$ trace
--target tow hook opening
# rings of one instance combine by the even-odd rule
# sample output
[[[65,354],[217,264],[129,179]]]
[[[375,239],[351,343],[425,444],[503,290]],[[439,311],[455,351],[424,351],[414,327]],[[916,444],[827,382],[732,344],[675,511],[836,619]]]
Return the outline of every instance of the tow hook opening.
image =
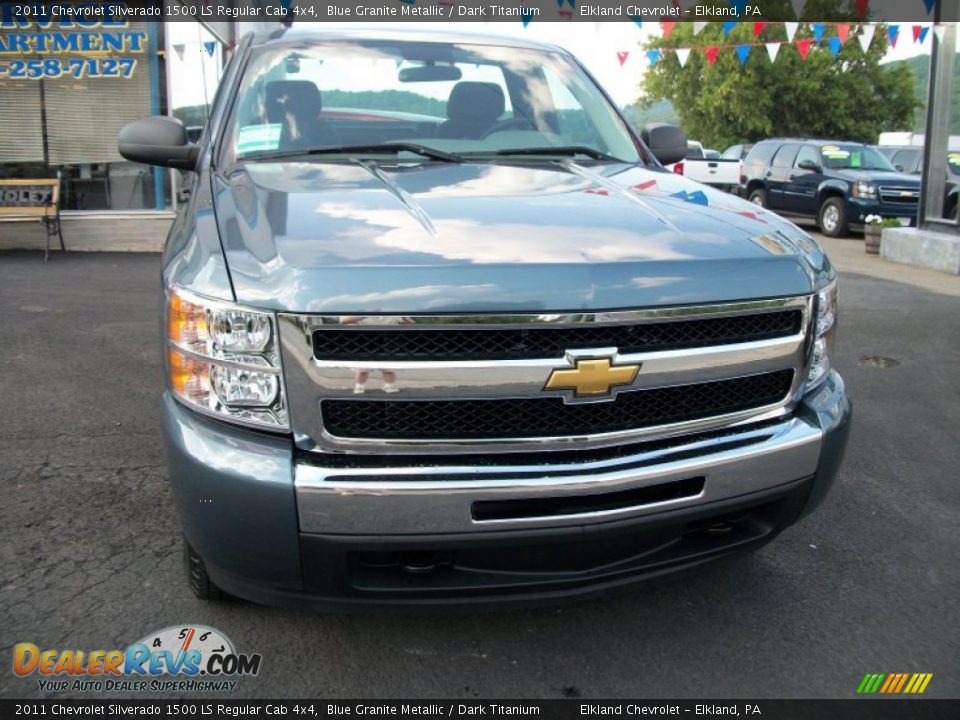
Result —
[[[452,563],[452,555],[426,551],[418,552],[404,552],[399,555],[399,562],[402,572],[413,575],[427,575],[433,573],[441,567]]]

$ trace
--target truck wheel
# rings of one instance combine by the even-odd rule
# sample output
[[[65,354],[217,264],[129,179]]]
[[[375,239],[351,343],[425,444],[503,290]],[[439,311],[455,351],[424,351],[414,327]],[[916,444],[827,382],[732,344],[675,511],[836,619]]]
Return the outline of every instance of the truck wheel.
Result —
[[[184,537],[184,554],[189,584],[192,592],[199,599],[210,601],[222,601],[228,597],[223,591],[212,582],[207,573],[203,559],[196,552]]]
[[[764,189],[759,188],[750,192],[749,197],[750,202],[761,207],[766,208],[767,206],[767,195]]]
[[[845,208],[845,203],[843,199],[838,197],[831,197],[826,200],[821,207],[818,217],[818,224],[822,232],[827,236],[836,238],[848,236],[848,227]]]

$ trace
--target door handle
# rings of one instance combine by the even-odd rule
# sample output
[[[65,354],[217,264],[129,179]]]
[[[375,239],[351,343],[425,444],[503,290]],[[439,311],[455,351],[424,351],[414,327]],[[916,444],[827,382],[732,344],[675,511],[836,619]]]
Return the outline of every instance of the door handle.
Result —
[[[765,177],[771,177],[773,173],[771,172],[773,171],[767,171],[765,175]]]

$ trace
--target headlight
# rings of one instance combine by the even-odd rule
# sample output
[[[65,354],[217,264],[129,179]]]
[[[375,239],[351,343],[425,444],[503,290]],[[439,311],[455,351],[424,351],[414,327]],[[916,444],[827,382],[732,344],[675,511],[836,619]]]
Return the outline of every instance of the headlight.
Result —
[[[877,199],[877,186],[872,183],[859,181],[853,184],[852,191],[853,196],[865,199]]]
[[[816,304],[817,308],[814,335],[814,345],[807,378],[807,389],[811,390],[824,381],[830,369],[830,353],[832,348],[837,319],[838,305],[838,287],[837,280],[835,280],[818,292]]]
[[[225,302],[209,300],[172,288],[168,291],[166,325],[168,346],[167,366],[170,389],[182,402],[207,414],[237,423],[276,430],[287,430],[289,426],[287,408],[282,383],[276,327],[272,314],[247,309]]]

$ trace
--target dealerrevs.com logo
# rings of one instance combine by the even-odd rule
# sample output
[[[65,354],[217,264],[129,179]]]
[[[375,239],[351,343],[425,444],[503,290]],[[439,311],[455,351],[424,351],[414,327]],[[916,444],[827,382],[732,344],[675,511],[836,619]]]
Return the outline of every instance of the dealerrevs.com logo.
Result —
[[[78,691],[115,692],[200,691],[223,692],[235,690],[240,677],[258,675],[262,655],[237,653],[231,641],[221,632],[213,628],[197,625],[169,627],[146,636],[125,649],[97,650],[43,649],[32,643],[20,643],[14,646],[13,672],[20,677],[38,676],[39,690],[47,692]]]

